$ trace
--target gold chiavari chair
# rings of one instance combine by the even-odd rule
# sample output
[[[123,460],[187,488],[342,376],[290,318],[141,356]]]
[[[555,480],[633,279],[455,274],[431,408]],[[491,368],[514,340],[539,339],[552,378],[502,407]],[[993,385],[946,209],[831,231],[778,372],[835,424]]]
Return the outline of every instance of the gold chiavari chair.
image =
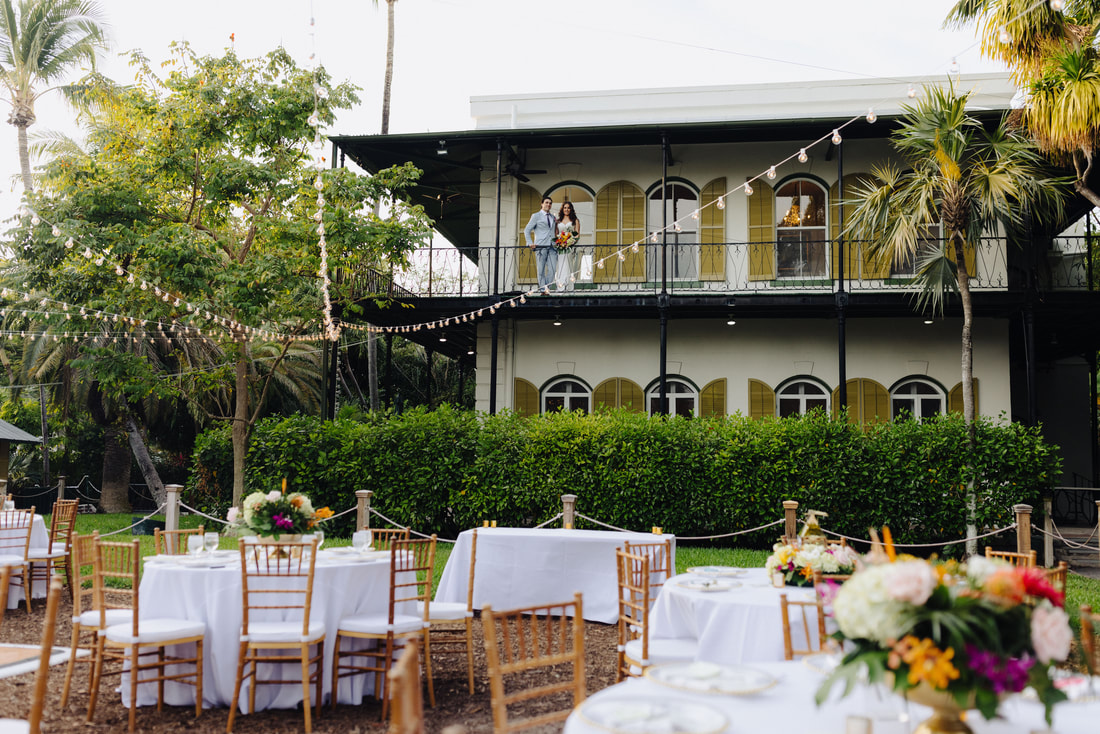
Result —
[[[815,593],[813,601],[789,600],[786,593],[780,593],[780,604],[785,660],[793,660],[795,656],[802,656],[812,654],[826,650],[828,641],[825,624],[825,611],[821,596]],[[801,626],[802,638],[805,642],[805,647],[796,647],[792,630],[791,607],[800,610],[798,622]],[[815,616],[817,641],[817,646],[814,645],[810,617],[811,612]]]
[[[650,665],[694,660],[698,652],[698,640],[685,638],[649,640],[649,617],[652,601],[650,580],[652,576],[651,555],[633,554],[617,549],[616,555],[618,586],[618,648],[617,681],[622,681],[625,677],[640,676]]]
[[[1090,605],[1081,605],[1080,610],[1081,636],[1082,651],[1087,668],[1091,674],[1096,675],[1100,674],[1100,640],[1098,636],[1100,632],[1100,613],[1094,612]]]
[[[494,734],[503,734],[565,720],[573,709],[584,701],[586,694],[582,594],[576,593],[573,601],[496,612],[488,605],[482,609],[490,686]],[[545,705],[553,705],[570,693],[571,702],[559,709],[519,720],[509,720],[508,706],[539,698],[549,698]],[[525,673],[548,668],[559,674],[557,682],[539,685],[525,679]],[[571,676],[561,672],[557,666],[571,666]]]
[[[8,592],[12,568],[9,566],[0,567],[0,624],[2,624],[3,619],[7,606]]]
[[[179,555],[184,555],[188,552],[187,545],[188,537],[197,535],[201,538],[204,534],[204,526],[201,525],[192,529],[162,530],[158,528],[154,528],[154,545],[156,554]]]
[[[1024,567],[1037,567],[1037,551],[1033,550],[1027,553],[1023,553],[1004,551],[996,551],[988,546],[985,549],[985,558],[1002,560],[1015,566]]]
[[[7,734],[40,734],[42,714],[44,710],[48,685],[50,659],[53,653],[53,644],[55,636],[58,604],[62,588],[59,580],[52,580],[48,594],[40,648],[39,663],[35,675],[28,721],[5,719],[0,719],[0,732]]]
[[[366,528],[365,526],[364,530],[370,530],[371,534],[371,545],[374,550],[389,550],[392,546],[393,541],[398,540],[410,540],[411,534],[410,528]]]
[[[70,652],[62,694],[61,703],[63,707],[67,705],[76,664],[88,663],[94,669],[96,649],[96,636],[100,629],[101,614],[95,605],[94,573],[95,557],[95,547],[99,537],[97,531],[90,534],[72,536],[72,576],[73,604]],[[127,606],[112,606],[104,611],[106,626],[131,622],[133,611]],[[89,655],[79,656],[79,650],[87,650]],[[90,638],[85,641],[81,638]]]
[[[1069,564],[1065,561],[1060,561],[1055,567],[1044,570],[1045,577],[1055,589],[1065,594],[1069,567]]]
[[[236,681],[226,731],[231,732],[238,709],[242,686],[246,679],[250,680],[248,714],[254,713],[256,686],[264,684],[282,684],[290,681],[262,679],[257,671],[260,664],[300,662],[305,732],[312,732],[311,708],[316,707],[315,715],[319,717],[323,694],[325,623],[311,618],[315,568],[317,555],[317,541],[256,543],[242,537],[239,541],[242,579],[242,623]],[[290,616],[290,621],[270,621],[273,615],[281,619]],[[311,701],[310,684],[316,687]],[[309,651],[316,645],[316,654]]]
[[[644,543],[633,543],[624,540],[624,551],[629,554],[644,555],[650,559],[650,573],[652,574],[650,582],[651,596],[651,602],[655,601],[656,597],[664,583],[674,575],[672,543],[671,537],[662,542]]]
[[[418,646],[415,640],[408,643],[397,662],[387,674],[387,684],[392,693],[393,705],[391,719],[388,734],[425,734],[423,702],[420,678]]]
[[[432,601],[430,605],[429,632],[432,653],[438,655],[464,652],[467,658],[469,692],[472,696],[475,692],[474,676],[473,633],[473,603],[478,532],[476,528],[472,531],[467,589],[467,599],[465,603]],[[422,602],[417,611],[423,612]]]
[[[10,567],[12,577],[19,576],[17,583],[14,578],[8,583],[14,583],[23,589],[27,612],[30,611],[32,588],[28,559],[30,538],[35,511],[34,507],[24,510],[0,510],[0,566]]]
[[[49,536],[50,546],[43,549],[29,549],[28,554],[28,561],[31,565],[32,584],[38,580],[50,581],[55,567],[60,566],[64,571],[70,594],[72,596],[71,540],[78,508],[78,500],[56,500],[52,509]]]

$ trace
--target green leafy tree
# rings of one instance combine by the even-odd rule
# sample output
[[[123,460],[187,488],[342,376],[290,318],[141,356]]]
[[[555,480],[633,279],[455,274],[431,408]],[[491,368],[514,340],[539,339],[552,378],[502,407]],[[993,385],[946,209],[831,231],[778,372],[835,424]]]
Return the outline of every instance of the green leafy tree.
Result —
[[[973,346],[973,305],[965,252],[976,249],[983,235],[996,232],[999,226],[1009,232],[1019,231],[1027,215],[1040,222],[1059,210],[1062,189],[1045,173],[1040,156],[1028,139],[1011,129],[1005,121],[990,131],[966,112],[967,94],[929,85],[915,105],[903,107],[905,114],[891,142],[910,169],[903,171],[891,164],[871,168],[875,179],[857,186],[846,232],[855,239],[867,242],[872,257],[883,259],[917,260],[915,283],[920,289],[918,305],[941,312],[947,295],[957,292],[962,311],[961,355],[964,414],[970,443],[974,445]],[[917,251],[930,228],[943,226],[945,236],[933,251]],[[969,517],[974,518],[973,492],[969,494]],[[968,535],[974,535],[973,522]]]
[[[106,46],[103,17],[99,4],[88,0],[20,0],[17,6],[10,0],[0,0],[0,75],[7,90],[12,110],[7,122],[17,127],[18,149],[24,189],[29,192],[34,188],[29,156],[27,128],[36,121],[35,102],[48,89],[40,90],[41,85],[55,82],[81,63],[94,63],[96,53]]]
[[[977,26],[983,55],[1004,62],[1012,72],[1014,79],[1028,94],[1023,116],[1027,129],[1042,151],[1058,162],[1072,165],[1075,175],[1073,184],[1076,191],[1094,206],[1100,206],[1100,195],[1094,182],[1095,159],[1100,138],[1100,58],[1097,47],[1097,34],[1100,29],[1100,3],[1095,0],[1067,0],[1063,13],[1051,8],[1049,3],[1029,0],[959,0],[946,19],[946,25],[957,27]]]
[[[199,420],[227,421],[232,427],[234,503],[243,494],[245,458],[252,425],[272,407],[289,408],[297,390],[307,406],[314,399],[324,303],[319,246],[323,232],[330,260],[351,271],[386,263],[405,264],[405,254],[427,238],[430,224],[420,208],[402,203],[403,192],[420,173],[407,165],[367,178],[342,169],[324,169],[310,150],[323,148],[316,128],[332,120],[334,111],[358,102],[354,86],[332,82],[324,70],[301,70],[282,48],[261,59],[243,60],[230,51],[219,57],[199,57],[181,43],[161,77],[139,52],[133,55],[137,83],[127,87],[99,85],[84,92],[91,103],[85,150],[63,145],[45,168],[44,184],[12,247],[25,261],[25,289],[87,308],[82,324],[100,324],[92,345],[84,345],[80,368],[100,381],[105,394],[122,405],[156,393],[150,381],[173,381],[176,391]],[[160,352],[159,366],[147,374],[132,369],[127,353],[143,342]],[[337,305],[363,296],[349,284],[332,283],[331,298]],[[377,201],[387,202],[385,219],[372,213]],[[115,365],[100,348],[118,351]]]

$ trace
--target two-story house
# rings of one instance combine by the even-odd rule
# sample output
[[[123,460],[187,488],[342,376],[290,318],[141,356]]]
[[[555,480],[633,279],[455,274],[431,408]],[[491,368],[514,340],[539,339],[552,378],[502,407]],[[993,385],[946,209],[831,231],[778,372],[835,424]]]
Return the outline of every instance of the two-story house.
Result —
[[[475,129],[455,132],[335,137],[337,165],[349,158],[370,172],[409,160],[425,171],[415,193],[448,243],[417,256],[434,275],[423,291],[398,298],[411,308],[369,309],[368,322],[458,359],[476,360],[477,409],[525,413],[618,406],[656,414],[778,416],[846,405],[855,420],[870,422],[961,409],[959,307],[951,300],[942,318],[914,310],[913,261],[880,262],[869,258],[861,244],[842,240],[842,199],[872,165],[897,160],[888,139],[916,81],[873,80],[482,97],[471,100]],[[1018,243],[994,231],[966,258],[975,302],[974,373],[979,414],[1044,424],[1048,437],[1064,448],[1066,478],[1092,479],[1096,468],[1096,353],[1100,336],[1100,298],[1091,288],[1089,237],[1034,232]],[[525,247],[523,228],[546,194],[556,215],[563,200],[571,202],[580,218],[581,238],[560,260],[550,295],[537,294],[534,253]],[[974,115],[995,125],[1016,93],[1006,75],[962,76]],[[1074,201],[1065,221],[1080,219],[1089,207]]]

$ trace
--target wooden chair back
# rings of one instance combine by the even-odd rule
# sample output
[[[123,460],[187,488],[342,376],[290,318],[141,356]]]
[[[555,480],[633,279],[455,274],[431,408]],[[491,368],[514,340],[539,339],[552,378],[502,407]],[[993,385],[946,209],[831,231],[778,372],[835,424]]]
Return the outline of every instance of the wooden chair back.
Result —
[[[365,526],[364,530],[369,529],[371,533],[371,546],[376,550],[389,550],[395,540],[409,540],[411,536],[410,528],[366,528]]]
[[[673,564],[672,539],[668,538],[662,542],[642,543],[632,543],[624,540],[624,550],[627,554],[644,555],[649,558],[651,601],[655,601],[656,596],[665,582],[675,574]]]
[[[572,602],[497,611],[486,605],[482,610],[493,716],[494,734],[501,734],[565,720],[571,711],[584,700],[586,695],[582,595],[577,593]],[[561,709],[518,720],[509,720],[508,706],[533,699],[559,697],[571,693],[572,702]],[[525,680],[524,673],[563,665],[572,666],[572,676],[561,675],[556,683],[537,685]]]
[[[847,547],[847,538],[826,538],[825,541],[826,547],[833,546],[843,547]]]
[[[616,549],[616,563],[618,583],[618,648],[617,683],[627,677],[640,675],[648,660],[648,621],[651,602],[651,556],[644,554],[635,554]],[[641,660],[630,660],[625,653],[625,644],[636,639],[640,640],[642,648]]]
[[[405,539],[395,539],[390,547],[391,555],[390,601],[388,623],[393,625],[396,611],[401,607],[415,608],[417,602],[423,604],[423,619],[426,623],[430,618],[430,604],[432,592],[436,537],[434,533],[430,538],[413,540]]]
[[[821,596],[815,593],[813,601],[789,600],[785,592],[780,594],[780,603],[785,659],[792,660],[797,656],[813,654],[827,649],[827,638],[825,624],[825,611]],[[800,611],[798,622],[802,633],[801,639],[805,641],[805,647],[796,647],[792,630],[791,610],[792,606]],[[815,647],[813,640],[810,613],[815,615],[817,642]]]
[[[425,734],[424,713],[419,664],[419,647],[414,639],[406,644],[400,657],[387,674],[388,683],[387,689],[392,697],[391,719],[388,734]]]
[[[1061,561],[1054,567],[1049,569],[1045,569],[1044,574],[1049,583],[1057,590],[1065,594],[1069,567],[1069,564],[1065,561]]]
[[[1082,651],[1087,670],[1093,675],[1100,675],[1100,640],[1098,636],[1100,632],[1100,612],[1093,612],[1090,605],[1081,605],[1080,610],[1081,636]]]
[[[51,516],[50,538],[51,546],[56,551],[60,545],[64,545],[65,550],[69,550],[71,543],[71,538],[75,525],[78,508],[78,500],[56,500],[53,506]]]
[[[139,604],[139,592],[142,558],[139,539],[126,542],[110,542],[97,540],[95,544],[93,594],[93,607],[99,611],[99,629],[107,628],[107,612],[111,609],[132,609],[132,625],[134,638],[138,638]]]
[[[1004,551],[996,551],[988,546],[985,549],[985,557],[992,559],[998,559],[1019,567],[1037,567],[1037,550],[1032,550],[1027,553],[1023,553]]]
[[[308,639],[316,559],[316,539],[305,541],[256,542],[251,538],[240,538],[239,543],[242,580],[242,635],[248,637],[250,623],[267,621],[268,612],[283,614],[282,610],[291,610],[291,614],[296,617],[299,611],[302,616],[302,637]]]
[[[40,648],[39,664],[35,674],[31,705],[28,720],[28,734],[40,734],[42,714],[45,706],[49,677],[50,659],[53,653],[53,646],[56,632],[57,614],[62,587],[60,581],[55,579],[51,582],[48,594]]]
[[[92,533],[85,535],[73,535],[72,540],[72,573],[71,586],[73,593],[73,617],[78,617],[84,612],[92,610],[94,606],[94,577],[96,547],[99,537],[97,530]]]
[[[0,510],[0,556],[17,556],[25,560],[27,557],[34,514],[34,507],[23,510]]]
[[[205,531],[204,526],[201,525],[192,529],[162,530],[158,528],[154,529],[154,545],[156,554],[179,555],[184,555],[188,553],[187,542],[189,537],[197,535],[202,538]]]

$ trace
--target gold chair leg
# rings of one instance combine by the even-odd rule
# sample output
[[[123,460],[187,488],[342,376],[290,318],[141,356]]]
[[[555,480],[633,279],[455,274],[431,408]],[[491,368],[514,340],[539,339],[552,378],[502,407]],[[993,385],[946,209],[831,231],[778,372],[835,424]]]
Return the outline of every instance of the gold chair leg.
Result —
[[[423,657],[429,698],[429,705],[434,708],[435,704],[431,655],[430,654],[430,629],[425,629],[422,633],[424,653]]]
[[[301,665],[303,696],[303,707],[305,730],[306,734],[311,734],[311,704],[309,670],[309,643],[302,643],[299,648],[299,653],[301,657]]]
[[[469,692],[471,696],[475,694],[474,671],[473,636],[472,621],[468,616],[465,623],[466,631],[466,647],[468,666]]]
[[[332,694],[330,704],[330,709],[335,710],[337,703],[338,696],[337,695],[340,677],[339,674],[340,645],[341,638],[337,634],[334,647],[332,669]]]
[[[315,704],[316,708],[315,716],[319,719],[320,717],[323,699],[324,667],[324,641],[322,640],[317,643],[318,649],[318,655],[316,667],[316,700]],[[334,701],[336,697],[335,685],[334,685],[332,695]]]
[[[66,671],[61,700],[61,708],[67,707],[71,687],[72,679],[75,668],[77,653],[79,649],[79,639],[81,628],[79,623],[74,622],[72,628],[70,652],[70,656],[66,667]]]
[[[89,694],[89,701],[86,720],[90,723],[93,721],[102,671],[104,648],[104,637],[98,637],[95,646],[95,656]]]
[[[247,643],[242,643],[239,652],[238,664],[233,697],[230,702],[229,713],[226,730],[227,734],[231,734],[234,721],[239,705],[239,700],[243,677],[245,661],[245,657],[247,650]]]
[[[204,640],[201,638],[196,641],[196,712],[195,714],[196,718],[200,717],[203,709],[203,665],[204,657],[203,650]]]
[[[139,658],[140,660],[139,646],[135,643],[131,648],[130,688],[131,690],[129,710],[129,732],[133,734],[136,727],[136,708],[137,690],[139,675]]]

